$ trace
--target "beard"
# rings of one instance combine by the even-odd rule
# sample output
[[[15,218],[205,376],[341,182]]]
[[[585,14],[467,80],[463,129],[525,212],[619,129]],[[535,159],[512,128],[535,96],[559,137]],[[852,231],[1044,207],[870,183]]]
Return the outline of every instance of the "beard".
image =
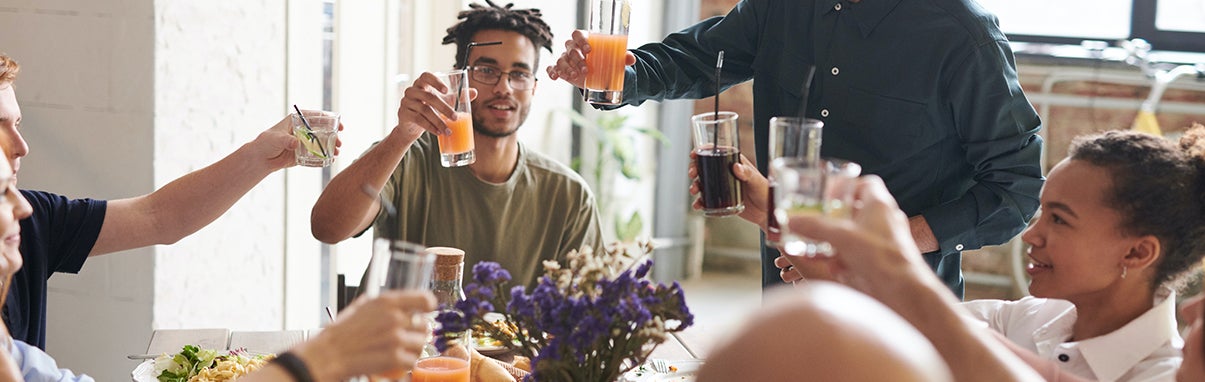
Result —
[[[525,122],[530,110],[530,105],[523,105],[516,101],[512,102],[517,105],[514,112],[517,119],[516,123],[511,127],[502,127],[498,129],[489,128],[490,124],[504,124],[508,122],[486,117],[488,108],[486,105],[499,99],[492,99],[473,104],[473,128],[475,132],[490,138],[503,138],[511,136],[515,134],[520,126]]]

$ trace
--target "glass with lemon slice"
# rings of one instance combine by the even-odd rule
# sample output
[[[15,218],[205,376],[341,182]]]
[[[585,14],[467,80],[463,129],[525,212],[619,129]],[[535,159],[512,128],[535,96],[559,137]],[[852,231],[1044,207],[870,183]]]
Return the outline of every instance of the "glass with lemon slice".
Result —
[[[861,168],[857,163],[832,159],[822,160],[818,162],[799,158],[778,158],[771,162],[771,170],[777,182],[773,215],[780,225],[782,234],[781,245],[786,254],[796,256],[831,256],[832,250],[828,243],[811,240],[799,234],[790,228],[790,220],[795,217],[808,216],[821,216],[827,218],[849,219],[852,214],[854,194],[857,178],[860,174]]]
[[[297,113],[291,114],[292,128],[293,134],[300,143],[298,148],[294,151],[297,164],[302,166],[317,167],[327,167],[334,161],[338,129],[340,118],[339,114],[328,112],[307,112],[303,119]]]

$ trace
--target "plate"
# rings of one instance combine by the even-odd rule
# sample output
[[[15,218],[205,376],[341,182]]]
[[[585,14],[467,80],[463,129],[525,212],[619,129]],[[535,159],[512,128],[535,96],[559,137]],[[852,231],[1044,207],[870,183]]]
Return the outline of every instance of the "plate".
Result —
[[[676,371],[668,373],[660,373],[652,371],[652,368],[647,365],[625,373],[621,379],[621,382],[655,382],[678,381],[694,381],[697,373],[703,364],[703,360],[695,360],[667,360],[668,365]]]
[[[510,352],[511,350],[504,346],[486,346],[478,345],[473,347],[477,352],[488,357],[492,357],[504,355]]]
[[[157,375],[154,375],[154,359],[148,359],[138,365],[131,373],[131,375],[133,382],[158,382]]]

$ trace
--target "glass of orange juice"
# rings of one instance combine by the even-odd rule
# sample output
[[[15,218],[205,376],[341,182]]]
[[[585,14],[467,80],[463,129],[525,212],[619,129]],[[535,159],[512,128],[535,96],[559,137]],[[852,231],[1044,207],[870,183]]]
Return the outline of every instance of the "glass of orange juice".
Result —
[[[456,119],[452,120],[442,114],[438,114],[451,131],[451,136],[438,135],[437,138],[440,151],[441,164],[445,167],[456,167],[469,165],[475,162],[475,155],[474,134],[468,87],[468,78],[466,70],[457,70],[436,75],[448,86],[449,92],[443,95],[445,102],[455,110]]]
[[[622,97],[625,69],[625,59],[630,17],[630,0],[591,0],[589,23],[587,30],[590,52],[586,56],[587,72],[585,82],[585,100],[590,103],[604,105],[615,105],[622,102]]]

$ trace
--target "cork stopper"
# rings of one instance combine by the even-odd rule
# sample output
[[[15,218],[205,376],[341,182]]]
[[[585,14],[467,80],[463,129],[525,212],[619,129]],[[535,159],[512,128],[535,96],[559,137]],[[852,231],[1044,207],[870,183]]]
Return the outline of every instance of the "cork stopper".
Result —
[[[427,251],[436,255],[435,258],[435,270],[434,279],[439,280],[451,280],[458,279],[461,275],[464,259],[465,252],[460,249],[448,247],[428,247]]]

